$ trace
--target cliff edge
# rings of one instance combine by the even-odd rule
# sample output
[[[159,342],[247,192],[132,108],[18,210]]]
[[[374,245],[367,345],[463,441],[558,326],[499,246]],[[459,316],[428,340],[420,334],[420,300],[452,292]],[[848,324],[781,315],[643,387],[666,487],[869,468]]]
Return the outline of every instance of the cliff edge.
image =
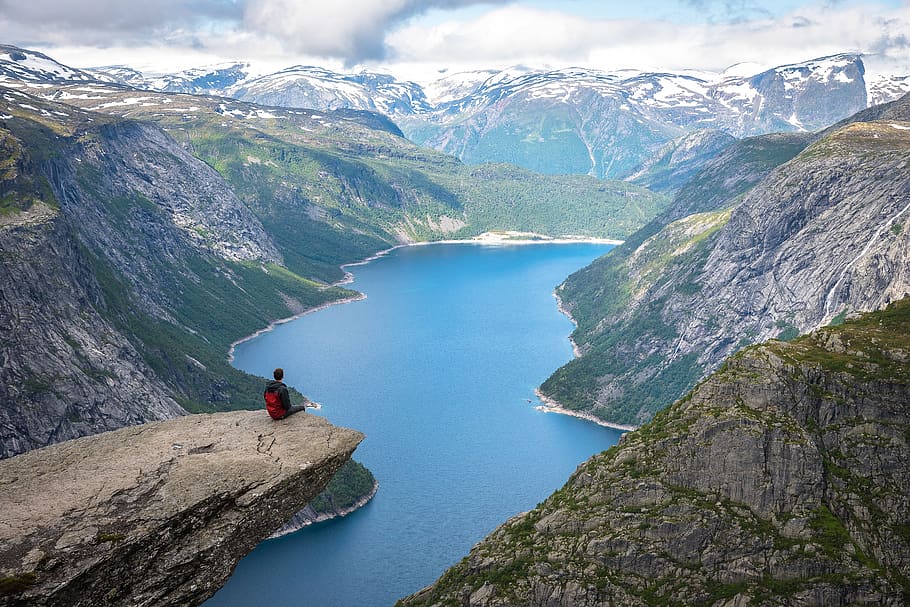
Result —
[[[73,440],[0,461],[0,605],[70,606],[141,605],[198,605],[217,592],[242,557],[322,491],[334,474],[349,458],[364,436],[353,430],[335,427],[321,417],[302,414],[276,423],[261,412],[234,412],[182,417]]]

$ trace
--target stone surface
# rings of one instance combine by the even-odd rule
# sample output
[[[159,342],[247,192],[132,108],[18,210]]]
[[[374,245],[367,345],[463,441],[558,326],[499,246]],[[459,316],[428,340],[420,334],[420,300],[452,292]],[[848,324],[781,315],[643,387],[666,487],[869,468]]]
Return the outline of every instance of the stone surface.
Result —
[[[239,559],[317,495],[347,460],[364,436],[356,431],[335,427],[316,415],[301,414],[276,422],[260,411],[187,416],[60,443],[0,462],[0,579],[0,605],[85,606],[120,605],[198,605],[213,594],[227,579]]]
[[[566,485],[536,508],[503,524],[433,585],[403,602],[408,605],[517,606],[799,606],[842,607],[858,605],[901,607],[910,599],[910,377],[910,299],[887,310],[789,343],[774,341],[744,351],[651,423],[623,437],[619,445],[581,465]]]

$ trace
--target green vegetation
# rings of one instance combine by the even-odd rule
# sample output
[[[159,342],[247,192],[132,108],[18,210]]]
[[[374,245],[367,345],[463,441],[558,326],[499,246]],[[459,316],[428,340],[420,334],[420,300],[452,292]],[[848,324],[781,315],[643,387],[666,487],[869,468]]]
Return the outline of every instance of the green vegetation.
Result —
[[[846,308],[834,317],[831,321],[829,326],[835,327],[843,324],[846,318],[847,312]]]
[[[893,303],[883,310],[845,321],[837,327],[829,327],[814,333],[797,338],[786,348],[778,348],[774,351],[788,360],[798,363],[812,363],[830,372],[850,375],[864,381],[882,379],[895,380],[906,376],[906,364],[897,353],[906,348],[910,331],[910,299],[905,299]],[[847,347],[841,352],[825,348],[824,341],[831,331],[836,331],[839,337]]]
[[[117,543],[126,539],[126,535],[121,533],[104,533],[99,531],[96,536],[96,542],[101,543]]]
[[[747,138],[734,142],[678,191],[672,206],[681,215],[710,211],[726,207],[747,192],[775,168],[794,158],[807,147],[812,138],[811,134],[780,133]]]
[[[576,342],[589,348],[585,356],[573,360],[555,372],[541,387],[542,391],[570,409],[592,411],[599,416],[612,422],[637,424],[690,389],[704,372],[693,353],[668,362],[654,345],[672,343],[678,336],[675,328],[663,318],[670,298],[648,299],[644,294],[666,289],[667,283],[688,285],[674,296],[678,304],[699,292],[697,272],[720,230],[730,218],[729,209],[690,216],[665,227],[658,237],[642,240],[643,235],[657,228],[652,224],[630,241],[570,277],[559,292],[565,301],[570,301],[578,327],[573,336]],[[648,377],[646,381],[617,381],[620,386],[606,398],[597,398],[603,378],[632,377]]]
[[[612,422],[638,424],[683,395],[705,372],[693,354],[667,362],[667,352],[673,352],[678,335],[668,306],[678,310],[690,308],[703,296],[700,272],[722,228],[726,225],[736,204],[750,189],[776,167],[796,157],[811,142],[811,134],[782,134],[749,138],[732,143],[677,192],[667,211],[628,238],[624,244],[569,278],[560,290],[560,296],[578,324],[572,338],[586,353],[558,370],[540,387],[544,393],[569,408],[591,412]],[[784,326],[780,336],[784,340],[796,337],[794,331]]]
[[[0,217],[14,215],[30,209],[37,204],[43,204],[53,209],[60,208],[45,177],[33,171],[34,161],[29,149],[24,148],[18,138],[11,132],[0,127]],[[40,129],[34,129],[40,132],[39,138],[52,137],[49,133]],[[41,158],[40,150],[37,155]]]
[[[338,512],[351,507],[371,492],[376,482],[375,478],[369,470],[361,464],[353,460],[349,460],[335,475],[322,493],[312,500],[309,504],[317,514]]]
[[[19,574],[0,578],[0,596],[5,596],[18,594],[26,590],[37,582],[37,575],[33,572]]]

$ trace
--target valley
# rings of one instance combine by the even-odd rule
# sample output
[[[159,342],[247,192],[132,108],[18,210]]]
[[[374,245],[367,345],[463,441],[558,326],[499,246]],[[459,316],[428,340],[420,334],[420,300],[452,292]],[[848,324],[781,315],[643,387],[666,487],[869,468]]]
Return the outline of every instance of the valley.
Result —
[[[902,605],[908,598],[908,461],[906,304],[910,289],[910,83],[905,76],[867,78],[863,55],[843,53],[750,73],[600,71],[586,68],[481,70],[419,84],[365,71],[344,73],[304,65],[258,76],[244,63],[150,77],[125,66],[77,70],[29,49],[2,45],[0,52],[0,339],[0,457],[9,458],[98,433],[201,413],[261,408],[261,377],[280,360],[242,372],[227,360],[234,343],[278,320],[360,296],[347,282],[344,267],[400,245],[471,240],[506,248],[514,238],[623,242],[555,287],[560,306],[574,321],[575,358],[554,363],[541,378],[540,395],[582,417],[638,428],[610,450],[581,463],[566,485],[529,511],[508,520],[437,581],[401,604],[536,605]],[[323,510],[338,512],[385,480],[354,463],[345,472],[356,480],[321,497]],[[3,565],[2,602],[36,584],[33,574]],[[451,563],[434,553],[420,560],[438,573]]]

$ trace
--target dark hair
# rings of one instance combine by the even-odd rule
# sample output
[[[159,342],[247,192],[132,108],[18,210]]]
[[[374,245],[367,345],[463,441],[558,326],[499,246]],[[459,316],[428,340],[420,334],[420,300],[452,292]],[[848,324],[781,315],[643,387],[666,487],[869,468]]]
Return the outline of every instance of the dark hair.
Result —
[[[273,373],[273,376],[275,380],[282,380],[284,373],[283,369],[281,368],[276,368]]]

